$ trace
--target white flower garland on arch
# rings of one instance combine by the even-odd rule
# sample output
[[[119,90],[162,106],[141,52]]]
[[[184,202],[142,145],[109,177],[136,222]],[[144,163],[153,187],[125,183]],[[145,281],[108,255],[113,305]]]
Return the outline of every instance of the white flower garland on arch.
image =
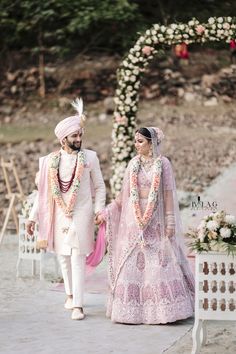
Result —
[[[112,149],[113,153],[112,162],[112,176],[110,180],[111,188],[113,196],[117,195],[121,188],[123,178],[126,167],[129,161],[134,155],[134,134],[136,126],[136,115],[139,97],[138,92],[140,85],[140,79],[146,67],[158,52],[158,50],[163,44],[174,45],[184,42],[187,44],[196,43],[203,43],[213,41],[224,41],[228,43],[233,39],[236,39],[236,17],[211,17],[206,24],[202,24],[196,19],[192,19],[187,23],[171,24],[167,26],[155,24],[142,35],[140,37],[123,61],[117,72],[117,87],[114,100],[115,104],[114,121],[112,133]]]

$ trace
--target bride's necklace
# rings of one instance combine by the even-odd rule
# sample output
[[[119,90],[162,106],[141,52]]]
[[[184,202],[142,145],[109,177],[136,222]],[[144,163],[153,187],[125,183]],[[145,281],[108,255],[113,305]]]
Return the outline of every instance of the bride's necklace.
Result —
[[[140,158],[140,162],[141,166],[146,170],[144,171],[148,171],[152,168],[154,161],[154,159],[152,158],[146,158],[142,156]]]

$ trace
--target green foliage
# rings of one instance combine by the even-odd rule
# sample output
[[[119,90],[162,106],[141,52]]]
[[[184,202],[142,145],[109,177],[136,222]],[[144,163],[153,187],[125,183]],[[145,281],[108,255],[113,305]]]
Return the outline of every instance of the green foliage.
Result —
[[[157,23],[185,22],[194,17],[204,22],[209,16],[222,16],[236,14],[236,4],[235,0],[160,0],[69,0],[0,0],[0,28],[2,35],[0,39],[1,50],[26,49],[34,52],[40,49],[48,53],[56,53],[60,55],[67,53],[92,51],[123,52],[127,50],[138,36],[137,31],[142,32],[152,24]]]
[[[124,43],[126,43],[124,32],[130,25],[137,17],[137,5],[131,4],[126,0],[104,0],[100,1],[94,0],[48,0],[44,1],[32,0],[21,0],[12,2],[11,0],[2,0],[0,6],[0,31],[5,34],[1,39],[1,44],[3,48],[12,49],[28,48],[33,49],[43,45],[45,51],[61,51],[65,48],[81,50],[88,46],[89,42],[95,48],[100,46],[115,47],[119,50],[123,47],[122,37],[124,39]]]
[[[131,2],[137,4],[142,15],[145,19],[145,23],[148,23],[149,26],[154,23],[161,23],[166,25],[171,23],[182,22],[186,22],[193,17],[197,18],[200,22],[205,22],[209,17],[232,16],[236,13],[236,4],[235,0],[228,0],[224,1],[220,0],[145,0],[147,1],[139,0],[135,0]]]

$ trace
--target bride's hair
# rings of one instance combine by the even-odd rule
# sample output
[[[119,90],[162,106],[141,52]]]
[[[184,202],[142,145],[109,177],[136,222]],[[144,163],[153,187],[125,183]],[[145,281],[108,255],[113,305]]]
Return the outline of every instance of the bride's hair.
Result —
[[[152,139],[150,131],[146,128],[144,127],[140,127],[142,128],[137,129],[135,133],[138,133],[145,137],[146,139],[150,140]]]

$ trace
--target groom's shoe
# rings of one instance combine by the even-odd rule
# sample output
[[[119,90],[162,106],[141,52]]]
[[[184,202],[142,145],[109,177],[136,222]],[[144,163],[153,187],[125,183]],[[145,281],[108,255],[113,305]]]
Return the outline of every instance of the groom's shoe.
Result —
[[[69,297],[68,297],[64,305],[64,308],[68,310],[72,310],[73,308],[73,299]]]
[[[85,316],[83,312],[83,309],[81,308],[74,308],[72,312],[72,317],[71,315],[72,320],[82,320],[86,317]]]

